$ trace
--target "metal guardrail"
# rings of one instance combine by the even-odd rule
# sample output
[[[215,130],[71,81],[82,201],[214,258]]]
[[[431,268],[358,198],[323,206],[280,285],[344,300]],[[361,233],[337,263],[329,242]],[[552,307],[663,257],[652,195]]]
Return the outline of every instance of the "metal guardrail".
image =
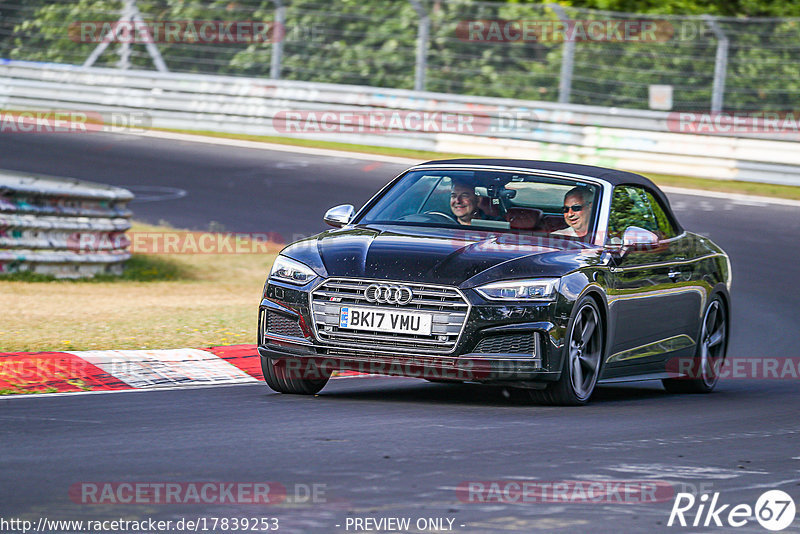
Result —
[[[26,174],[9,173],[4,171],[0,175],[0,275],[19,272],[30,272],[64,278],[92,277],[98,274],[122,274],[124,261],[131,257],[128,249],[129,241],[125,233],[130,227],[131,212],[126,207],[134,195],[125,189],[81,181]]]
[[[624,109],[342,85],[249,78],[74,67],[67,65],[7,61],[0,63],[0,109],[30,109],[75,110],[104,114],[139,114],[138,126],[290,137],[485,156],[570,161],[646,172],[769,183],[800,185],[800,152],[796,134],[701,135],[675,132],[676,115],[664,112]],[[471,127],[458,132],[411,129],[403,123],[378,133],[352,127],[347,114],[384,114],[394,111],[406,115],[413,111],[451,114]],[[316,131],[291,131],[275,120],[289,112],[316,113]]]

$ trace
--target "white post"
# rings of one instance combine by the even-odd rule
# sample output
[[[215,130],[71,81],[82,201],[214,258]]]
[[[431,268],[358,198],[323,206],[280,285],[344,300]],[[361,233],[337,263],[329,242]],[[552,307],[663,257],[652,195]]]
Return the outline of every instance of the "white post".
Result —
[[[574,39],[565,39],[563,46],[562,59],[559,83],[559,90],[558,103],[569,103],[571,96],[571,89],[574,66],[575,43]],[[565,23],[568,19],[566,13],[562,6],[557,4],[548,4],[549,7],[555,11],[560,20]]]
[[[716,52],[714,76],[712,92],[711,109],[711,113],[719,113],[722,109],[724,101],[724,96],[727,68],[729,40],[723,30],[711,16],[703,16],[710,28],[717,38],[718,42]]]
[[[275,25],[273,29],[273,37],[271,61],[270,78],[275,79],[280,79],[281,75],[281,70],[283,50],[283,40],[286,35],[285,27],[286,17],[286,7],[281,0],[273,0],[276,6],[275,21]]]
[[[430,29],[430,18],[422,5],[416,0],[410,0],[411,3],[419,17],[417,41],[416,61],[414,90],[419,91],[424,91],[427,66],[427,51]]]

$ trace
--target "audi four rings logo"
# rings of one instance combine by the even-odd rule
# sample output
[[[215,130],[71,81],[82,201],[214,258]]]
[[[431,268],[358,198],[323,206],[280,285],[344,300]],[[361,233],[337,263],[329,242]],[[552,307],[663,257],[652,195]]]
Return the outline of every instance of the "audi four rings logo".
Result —
[[[372,303],[394,304],[403,305],[410,303],[413,297],[413,293],[410,288],[403,286],[395,286],[380,284],[372,284],[366,288],[364,293],[367,300]]]

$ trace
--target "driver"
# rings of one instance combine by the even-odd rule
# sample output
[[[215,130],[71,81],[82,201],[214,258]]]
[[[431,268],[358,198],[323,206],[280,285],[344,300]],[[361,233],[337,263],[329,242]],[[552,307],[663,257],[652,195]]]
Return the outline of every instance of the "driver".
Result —
[[[475,192],[474,186],[468,182],[462,181],[454,180],[451,187],[450,204],[450,208],[458,223],[462,225],[471,225],[473,218],[495,220],[495,217],[490,216],[479,207],[480,199]]]
[[[465,182],[453,181],[450,198],[450,207],[452,212],[459,224],[464,225],[470,225],[473,218],[478,215],[478,198],[474,191],[474,187]]]

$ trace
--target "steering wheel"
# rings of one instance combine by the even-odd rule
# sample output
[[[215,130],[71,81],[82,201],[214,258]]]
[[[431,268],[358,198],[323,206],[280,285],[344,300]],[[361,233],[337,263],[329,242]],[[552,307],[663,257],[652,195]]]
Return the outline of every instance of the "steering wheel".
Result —
[[[423,213],[425,215],[429,215],[433,216],[437,219],[439,219],[443,222],[454,223],[458,223],[458,222],[454,215],[438,211],[428,211]]]

